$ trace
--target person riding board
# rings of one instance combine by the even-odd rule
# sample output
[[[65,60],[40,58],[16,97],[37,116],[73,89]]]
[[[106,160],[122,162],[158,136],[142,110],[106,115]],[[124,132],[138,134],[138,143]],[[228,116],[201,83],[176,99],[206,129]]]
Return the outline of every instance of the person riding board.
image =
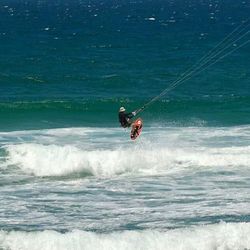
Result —
[[[133,122],[131,119],[137,115],[136,111],[130,112],[132,113],[128,113],[124,112],[127,110],[123,107],[122,106],[119,110],[119,121],[122,127],[125,128],[130,127],[132,125],[131,135],[131,139],[137,137],[138,134],[139,136],[138,130],[141,129],[142,125],[141,120],[136,122]],[[136,134],[137,132],[137,136]]]
[[[133,121],[131,120],[135,115],[136,117],[136,113],[135,111],[130,113],[126,113],[125,111],[127,110],[123,107],[122,106],[119,110],[119,121],[122,127],[125,128],[130,127],[132,125]]]

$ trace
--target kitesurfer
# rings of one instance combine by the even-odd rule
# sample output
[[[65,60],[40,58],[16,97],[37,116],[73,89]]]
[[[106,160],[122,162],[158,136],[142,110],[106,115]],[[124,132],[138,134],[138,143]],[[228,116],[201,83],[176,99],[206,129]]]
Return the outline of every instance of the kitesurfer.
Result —
[[[120,107],[119,112],[119,121],[120,123],[123,128],[130,127],[133,122],[131,119],[135,116],[136,116],[136,112],[135,111],[130,113],[126,113],[125,111],[127,110],[123,107]]]

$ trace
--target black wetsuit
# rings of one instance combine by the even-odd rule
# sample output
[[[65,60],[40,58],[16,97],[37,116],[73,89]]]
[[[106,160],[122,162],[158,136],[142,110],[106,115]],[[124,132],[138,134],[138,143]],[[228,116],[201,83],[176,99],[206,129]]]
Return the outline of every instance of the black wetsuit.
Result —
[[[125,127],[130,127],[132,123],[132,121],[130,119],[135,116],[131,113],[119,112],[119,121],[122,127],[127,128]]]

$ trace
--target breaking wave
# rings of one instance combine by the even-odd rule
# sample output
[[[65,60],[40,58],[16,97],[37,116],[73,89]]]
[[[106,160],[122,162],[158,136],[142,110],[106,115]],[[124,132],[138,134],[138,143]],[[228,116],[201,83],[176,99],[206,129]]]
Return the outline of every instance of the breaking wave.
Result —
[[[76,230],[66,233],[61,233],[54,231],[30,232],[19,232],[13,231],[9,232],[3,231],[0,232],[0,245],[2,249],[17,250],[38,250],[42,249],[65,250],[75,250],[79,249],[83,250],[116,249],[123,250],[127,249],[160,250],[212,250],[216,249],[223,250],[239,250],[250,249],[250,242],[249,238],[250,232],[250,223],[219,223],[221,224],[200,226],[189,228],[171,230],[164,232],[154,230],[140,231],[130,231],[118,232],[107,234],[98,234],[98,233]]]
[[[249,153],[250,147],[248,146],[213,148],[202,147],[190,148],[184,147],[174,148],[163,146],[141,146],[143,147],[133,146],[116,149],[96,149],[86,150],[73,145],[46,145],[30,143],[11,145],[6,146],[7,156],[7,165],[16,165],[25,172],[39,176],[55,176],[66,175],[77,172],[83,172],[94,176],[105,177],[126,173],[130,173],[150,175],[155,175],[190,168],[215,167],[233,167],[244,166],[249,167],[250,157]]]

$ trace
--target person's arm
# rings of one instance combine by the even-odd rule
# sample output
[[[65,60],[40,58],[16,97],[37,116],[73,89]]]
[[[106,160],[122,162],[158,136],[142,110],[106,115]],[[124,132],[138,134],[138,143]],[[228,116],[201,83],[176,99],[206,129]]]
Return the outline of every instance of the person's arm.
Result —
[[[126,115],[129,119],[134,117],[135,115],[136,117],[136,112],[134,111],[130,113],[129,113]]]

